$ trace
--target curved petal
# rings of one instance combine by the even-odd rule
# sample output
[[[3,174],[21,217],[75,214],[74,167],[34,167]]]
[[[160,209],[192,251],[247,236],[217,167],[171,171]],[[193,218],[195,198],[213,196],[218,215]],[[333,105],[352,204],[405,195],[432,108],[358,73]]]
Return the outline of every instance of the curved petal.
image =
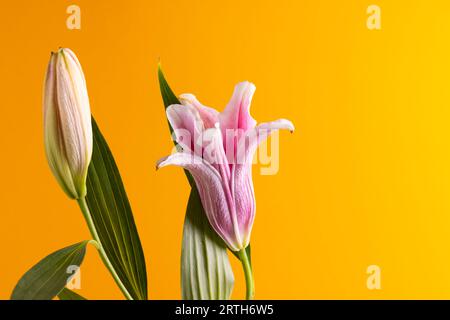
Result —
[[[234,209],[234,205],[229,201],[231,200],[224,190],[223,186],[223,182],[220,175],[214,167],[199,157],[195,155],[187,153],[175,153],[158,161],[157,168],[164,167],[170,165],[174,165],[182,167],[188,170],[192,175],[196,183],[197,188],[199,192],[202,203],[209,222],[213,228],[225,242],[231,250],[238,251],[243,248],[238,234],[236,234],[236,223],[230,211]]]
[[[270,122],[261,124],[252,130],[249,130],[239,138],[236,158],[236,162],[232,165],[231,176],[232,196],[234,200],[238,226],[243,248],[245,248],[249,243],[256,210],[256,205],[252,177],[252,161],[254,153],[260,143],[266,139],[273,131],[281,129],[286,129],[292,132],[296,129],[291,121],[284,119],[280,119]],[[244,158],[240,158],[242,155]]]
[[[230,181],[230,171],[229,162],[226,154],[224,149],[222,136],[220,128],[215,127],[214,128],[210,128],[204,131],[202,138],[204,148],[203,153],[203,158],[217,170],[221,176],[222,181]],[[229,192],[228,184],[224,186]]]
[[[44,139],[47,159],[51,170],[62,188],[69,197],[73,198],[77,198],[77,191],[75,187],[70,169],[65,156],[64,143],[60,130],[55,93],[56,95],[56,65],[57,55],[52,52],[45,79],[43,104],[44,124]]]
[[[204,127],[203,122],[198,112],[194,107],[174,104],[176,105],[171,105],[167,108],[166,112],[168,120],[174,131],[176,141],[180,146],[189,151],[193,151],[201,156],[202,148],[201,142],[197,139],[201,138]]]
[[[286,119],[280,119],[273,121],[259,124],[256,128],[258,131],[265,130],[273,131],[274,130],[285,129],[291,131],[289,132],[294,132],[295,128],[292,122]]]
[[[66,51],[61,49],[58,53],[56,61],[56,99],[58,108],[57,113],[58,119],[67,160],[70,168],[74,176],[84,176],[91,158],[92,150],[92,134],[90,112],[89,101],[84,76],[82,70],[78,67],[79,63],[68,56]]]
[[[205,128],[213,128],[219,120],[219,112],[212,108],[202,105],[193,94],[183,94],[178,97],[182,105],[194,107],[198,112],[200,116],[203,121]]]
[[[76,199],[78,194],[69,165],[65,156],[66,155],[61,153],[64,152],[64,143],[59,131],[58,133],[59,127],[57,117],[57,111],[51,107],[45,110],[45,121],[46,123],[44,132],[44,136],[46,155],[50,168],[59,184],[67,195],[71,198]]]
[[[265,141],[269,136],[273,132],[277,130],[284,129],[294,132],[295,128],[292,122],[288,120],[284,119],[279,119],[271,122],[262,123],[252,130],[247,131],[246,133],[239,138],[236,155],[236,164],[251,164],[253,157],[254,153],[261,142]]]
[[[250,114],[249,110],[252,98],[256,88],[253,83],[247,82],[242,82],[237,84],[232,97],[225,109],[219,116],[220,120],[220,125],[223,131],[223,135],[225,136],[225,130],[230,129],[241,129],[245,131],[248,129],[255,128],[256,122]]]
[[[92,150],[93,138],[92,129],[90,107],[88,94],[86,82],[84,74],[80,63],[77,57],[73,51],[67,48],[60,49],[60,51],[64,56],[68,67],[68,71],[72,74],[73,80],[74,89],[77,93],[79,99],[79,103],[88,107],[83,109],[81,113],[82,119],[82,124],[84,127],[86,138],[87,149],[90,151],[88,157],[90,161]]]
[[[239,231],[241,237],[243,248],[247,247],[250,241],[251,232],[255,216],[256,209],[256,205],[253,185],[252,176],[252,165],[250,163],[245,165],[237,165],[233,166],[232,175],[232,194],[235,204],[235,209]]]

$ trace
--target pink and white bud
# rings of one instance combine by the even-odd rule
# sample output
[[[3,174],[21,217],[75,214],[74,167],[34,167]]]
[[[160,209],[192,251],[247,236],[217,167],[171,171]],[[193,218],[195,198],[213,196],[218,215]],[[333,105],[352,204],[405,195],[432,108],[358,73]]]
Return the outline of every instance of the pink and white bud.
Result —
[[[46,156],[51,170],[63,190],[70,198],[77,199],[86,196],[86,180],[88,168],[91,158],[93,141],[89,100],[84,75],[80,64],[74,53],[69,49],[59,49],[57,53],[52,52],[48,66],[44,86],[43,108],[44,118],[44,136]]]

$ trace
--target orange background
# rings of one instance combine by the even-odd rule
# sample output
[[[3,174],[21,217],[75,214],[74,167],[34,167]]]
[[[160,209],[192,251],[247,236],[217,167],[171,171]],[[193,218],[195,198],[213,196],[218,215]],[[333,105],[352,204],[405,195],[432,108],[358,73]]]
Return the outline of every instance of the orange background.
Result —
[[[43,78],[50,51],[62,46],[71,48],[77,53],[86,74],[92,110],[116,158],[134,213],[147,259],[150,299],[176,299],[180,297],[179,266],[182,228],[189,187],[181,169],[173,168],[155,171],[155,161],[169,152],[172,146],[157,83],[156,66],[160,57],[169,82],[177,93],[192,92],[204,103],[222,110],[231,95],[235,82],[250,79],[257,87],[251,113],[258,121],[265,121],[283,117],[293,120],[297,128],[295,135],[281,133],[280,170],[276,176],[260,176],[256,169],[254,179],[258,210],[251,239],[257,299],[362,298],[450,298],[450,85],[449,3],[442,1],[261,1],[154,1],[134,0],[122,1],[4,0],[0,5],[1,147],[0,298],[8,298],[16,282],[25,271],[50,252],[89,237],[88,230],[76,203],[65,197],[50,172],[44,155],[41,100]],[[88,298],[123,298],[94,249],[89,247],[82,269],[82,289],[78,292]],[[366,8],[374,2],[382,9],[382,31],[369,31],[366,26]],[[67,30],[65,8],[74,3],[81,7],[81,30]],[[380,265],[382,289],[371,291],[366,288],[366,267],[373,264]],[[236,278],[233,298],[243,298],[245,288],[241,269],[235,258],[231,258]]]

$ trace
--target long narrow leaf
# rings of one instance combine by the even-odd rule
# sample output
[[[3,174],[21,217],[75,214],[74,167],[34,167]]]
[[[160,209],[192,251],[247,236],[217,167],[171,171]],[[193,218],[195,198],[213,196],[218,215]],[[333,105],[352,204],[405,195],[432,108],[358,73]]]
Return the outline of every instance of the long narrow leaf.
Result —
[[[160,86],[160,90],[162,97],[165,109],[167,109],[170,105],[175,104],[180,104],[180,102],[171,89],[166,80],[160,65],[159,63],[158,68],[158,77]],[[191,187],[195,187],[195,183],[193,178],[191,174],[186,170],[184,170],[185,173],[189,183]],[[168,121],[169,129],[172,136],[173,133],[173,129],[169,122]]]
[[[85,241],[69,246],[52,253],[40,261],[24,274],[15,287],[11,296],[11,300],[51,300],[62,290],[73,275],[68,268],[72,266],[80,266],[84,258],[86,250],[86,246],[90,241]]]
[[[71,290],[66,287],[58,294],[58,298],[61,300],[87,300],[87,299],[78,294]]]
[[[109,259],[120,279],[133,299],[147,300],[147,280],[145,260],[140,240],[131,209],[116,163],[110,150],[94,119],[92,119],[93,134],[94,138],[92,159],[89,168],[87,182],[87,193],[86,200],[102,245]]]
[[[182,298],[190,300],[204,299],[208,300],[217,299],[229,299],[234,285],[234,277],[227,253],[226,245],[211,227],[204,212],[196,186],[189,172],[185,171],[187,177],[192,188],[187,208],[183,231],[181,266],[181,276]],[[168,84],[160,67],[158,67],[158,74],[161,93],[165,108],[172,104],[178,104],[180,103]],[[172,128],[170,130],[172,134]]]

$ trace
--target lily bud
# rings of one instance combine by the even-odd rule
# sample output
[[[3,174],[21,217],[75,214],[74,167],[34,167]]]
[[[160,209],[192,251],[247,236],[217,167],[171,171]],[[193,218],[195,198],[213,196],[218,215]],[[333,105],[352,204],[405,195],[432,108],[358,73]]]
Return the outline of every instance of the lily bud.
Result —
[[[93,143],[90,108],[85,79],[80,63],[74,53],[68,49],[60,49],[57,53],[52,52],[47,71],[44,86],[43,110],[44,116],[44,134],[46,154],[50,168],[63,190],[70,198],[77,199],[86,196],[86,180],[88,168],[91,159]]]

